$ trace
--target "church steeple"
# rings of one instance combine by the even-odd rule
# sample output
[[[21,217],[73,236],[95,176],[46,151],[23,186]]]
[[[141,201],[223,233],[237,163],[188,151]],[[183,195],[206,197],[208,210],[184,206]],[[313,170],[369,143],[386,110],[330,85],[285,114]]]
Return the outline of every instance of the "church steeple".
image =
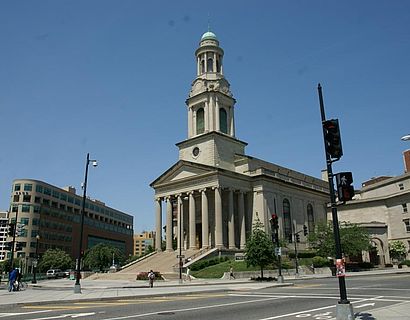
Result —
[[[214,131],[227,135],[231,137],[235,137],[234,109],[235,100],[230,90],[230,86],[223,73],[223,62],[224,50],[219,46],[219,42],[214,32],[208,31],[202,35],[198,48],[195,53],[197,65],[197,75],[195,80],[193,81],[189,97],[186,102],[188,106],[188,139],[199,135]]]
[[[179,150],[179,159],[203,164],[223,169],[235,171],[235,161],[238,155],[244,155],[246,143],[237,139],[235,135],[234,108],[235,100],[230,90],[230,86],[223,73],[223,62],[224,50],[219,46],[219,42],[214,32],[208,31],[202,35],[199,46],[195,52],[197,64],[197,74],[192,84],[188,99],[186,101],[188,112],[188,138],[184,141],[177,143]]]

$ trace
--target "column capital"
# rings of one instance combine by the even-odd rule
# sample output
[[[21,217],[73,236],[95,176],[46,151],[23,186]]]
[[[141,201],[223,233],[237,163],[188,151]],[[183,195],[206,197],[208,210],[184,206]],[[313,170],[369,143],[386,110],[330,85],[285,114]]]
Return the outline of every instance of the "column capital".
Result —
[[[193,190],[188,192],[187,193],[188,196],[193,195],[195,191]]]
[[[203,193],[207,191],[207,188],[204,188],[197,190],[201,193]]]

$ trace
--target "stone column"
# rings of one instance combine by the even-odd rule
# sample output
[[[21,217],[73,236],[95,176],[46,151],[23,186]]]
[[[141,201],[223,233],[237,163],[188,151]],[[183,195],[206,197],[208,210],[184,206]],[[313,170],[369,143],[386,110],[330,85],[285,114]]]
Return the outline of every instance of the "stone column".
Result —
[[[209,132],[210,130],[210,110],[208,101],[205,101],[204,112],[204,126],[205,132]]]
[[[233,137],[235,137],[235,123],[234,112],[234,108],[233,104],[230,108],[230,115],[231,113],[230,122],[230,127],[231,127],[230,131],[230,135]]]
[[[161,251],[162,233],[162,208],[161,203],[162,205],[161,198],[157,198],[155,202],[156,202],[156,231],[155,244],[155,248],[157,251]]]
[[[241,250],[245,249],[246,239],[245,220],[245,210],[244,195],[242,191],[240,191],[238,197],[238,206],[239,220],[240,240],[240,248]]]
[[[172,245],[173,235],[172,237],[173,231],[173,226],[172,207],[172,203],[170,197],[167,197],[166,200],[167,219],[166,226],[166,251],[173,251],[173,247]]]
[[[229,196],[229,206],[228,225],[228,235],[229,249],[234,249],[235,247],[235,237],[234,218],[234,194],[232,189],[228,190]]]
[[[215,129],[216,131],[220,131],[220,122],[219,105],[219,101],[218,97],[215,97]]]
[[[223,248],[223,239],[222,222],[223,224],[222,217],[222,198],[221,193],[222,191],[220,187],[216,187],[214,188],[215,192],[215,246],[218,248]]]
[[[193,114],[192,107],[188,107],[188,137],[192,137],[195,133],[194,134],[193,121]]]
[[[202,224],[202,248],[204,249],[209,247],[209,221],[208,204],[208,200],[206,192],[206,189],[202,189],[204,190],[201,190],[201,204]]]
[[[190,191],[189,196],[189,248],[191,249],[195,249],[196,247],[196,223],[195,219],[196,217],[195,213],[196,209],[195,208],[195,204],[194,193]]]
[[[179,251],[181,247],[183,251],[183,236],[184,238],[183,231],[183,210],[182,195],[178,195],[178,202],[177,200],[178,208],[178,219],[177,217],[178,224],[177,233],[178,231],[177,240],[177,248]]]

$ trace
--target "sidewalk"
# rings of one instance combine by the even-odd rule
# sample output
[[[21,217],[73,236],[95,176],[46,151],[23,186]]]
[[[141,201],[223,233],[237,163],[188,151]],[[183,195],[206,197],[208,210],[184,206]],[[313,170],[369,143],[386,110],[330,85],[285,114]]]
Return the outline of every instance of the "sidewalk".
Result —
[[[49,303],[89,301],[107,300],[117,298],[128,298],[171,295],[191,293],[196,293],[230,291],[256,290],[270,287],[293,286],[292,281],[297,281],[307,279],[329,277],[326,275],[303,275],[296,278],[293,276],[285,276],[285,282],[281,284],[276,282],[257,282],[246,279],[227,280],[223,279],[194,279],[191,281],[185,281],[180,284],[178,280],[170,281],[156,281],[153,288],[149,288],[147,281],[94,280],[81,279],[82,294],[74,294],[74,285],[75,281],[66,279],[48,280],[39,281],[35,284],[28,283],[29,287],[27,290],[18,292],[8,292],[5,283],[2,283],[0,287],[0,310],[4,310],[9,308],[14,305],[46,304]],[[356,319],[368,320],[373,319],[393,320],[409,319],[410,309],[410,302],[406,302],[383,308],[376,309],[368,313],[364,312],[358,313]],[[399,270],[395,269],[381,270],[361,272],[347,273],[346,277],[378,275],[400,273],[410,273],[410,269]]]

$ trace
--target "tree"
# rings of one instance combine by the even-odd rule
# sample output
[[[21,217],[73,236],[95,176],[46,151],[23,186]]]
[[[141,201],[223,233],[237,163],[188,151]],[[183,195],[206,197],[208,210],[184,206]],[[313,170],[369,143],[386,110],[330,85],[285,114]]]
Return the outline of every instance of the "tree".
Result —
[[[48,249],[42,256],[38,265],[40,271],[45,272],[46,270],[53,269],[60,269],[64,270],[68,269],[73,268],[74,264],[74,263],[70,255],[66,253],[66,252],[59,249]]]
[[[94,270],[97,269],[101,271],[105,269],[111,267],[113,259],[119,264],[123,263],[125,259],[123,254],[119,249],[109,245],[103,243],[99,243],[101,244],[96,245],[89,249],[85,252],[84,261],[84,265],[86,269]]]
[[[406,255],[407,251],[405,244],[402,241],[398,240],[394,240],[396,241],[391,241],[389,244],[389,251],[391,258],[399,260],[403,260]]]
[[[274,253],[274,247],[270,237],[263,229],[263,225],[258,218],[253,225],[251,237],[247,240],[244,254],[245,252],[245,259],[247,266],[259,266],[261,270],[261,278],[263,278],[263,269],[269,264],[274,262],[275,258]]]
[[[346,256],[350,256],[350,257],[359,255],[362,251],[366,251],[370,249],[370,237],[366,229],[358,225],[347,222],[341,222],[339,224],[341,247],[342,245],[342,253]],[[317,225],[315,231],[309,234],[308,239],[310,247],[316,250],[319,256],[326,257],[334,257],[336,252],[332,222],[322,222]]]

